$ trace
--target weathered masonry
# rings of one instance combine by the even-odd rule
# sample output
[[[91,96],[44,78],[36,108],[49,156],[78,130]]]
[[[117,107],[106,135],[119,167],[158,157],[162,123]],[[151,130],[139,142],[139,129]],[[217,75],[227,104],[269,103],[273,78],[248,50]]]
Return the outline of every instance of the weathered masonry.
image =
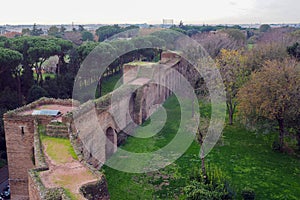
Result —
[[[98,99],[89,101],[77,107],[75,101],[71,100],[60,100],[44,98],[18,109],[9,112],[4,115],[4,119],[7,149],[11,192],[11,198],[15,200],[32,199],[46,199],[47,195],[53,191],[53,188],[48,188],[44,186],[38,175],[40,171],[44,171],[49,169],[43,157],[43,152],[37,131],[37,126],[41,124],[47,127],[46,132],[47,135],[57,137],[66,137],[70,138],[75,151],[80,159],[79,160],[93,172],[97,174],[98,181],[87,186],[81,186],[93,188],[96,192],[99,187],[103,193],[93,197],[93,199],[109,199],[105,178],[97,171],[113,153],[117,150],[117,146],[122,143],[131,132],[135,126],[139,125],[151,115],[156,110],[157,106],[161,104],[171,95],[173,90],[180,87],[180,77],[176,76],[176,72],[182,74],[193,86],[200,77],[195,77],[196,72],[187,62],[175,53],[169,52],[163,52],[159,63],[155,63],[135,62],[124,65],[123,70],[123,85],[114,91]],[[59,110],[61,113],[60,117],[48,115],[32,115],[33,110],[42,110],[40,109]],[[52,124],[53,120],[59,121],[64,125],[62,130]],[[58,195],[60,199],[68,199],[62,190]],[[103,137],[98,135],[102,132]],[[91,141],[98,141],[93,144]],[[97,116],[92,119],[91,116]]]

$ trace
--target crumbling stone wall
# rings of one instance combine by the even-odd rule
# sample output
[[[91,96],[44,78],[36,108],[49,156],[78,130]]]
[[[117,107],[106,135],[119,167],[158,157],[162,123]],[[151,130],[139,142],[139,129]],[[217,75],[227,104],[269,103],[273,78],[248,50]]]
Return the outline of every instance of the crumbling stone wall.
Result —
[[[92,183],[91,183],[84,185],[80,188],[80,192],[86,199],[91,200],[109,200],[110,198],[107,187],[107,182],[104,180],[106,179],[103,179],[96,182]]]
[[[106,135],[108,130],[113,130],[112,142],[117,145],[123,141],[118,138],[126,138],[126,134],[136,125],[140,124],[154,112],[156,104],[161,104],[171,95],[173,90],[180,86],[177,84],[180,82],[175,75],[174,69],[181,73],[194,86],[200,78],[194,75],[198,73],[191,67],[189,63],[176,54],[171,52],[162,54],[162,66],[154,64],[149,67],[145,66],[141,68],[136,65],[124,65],[124,83],[134,82],[134,78],[140,79],[135,83],[129,84],[127,89],[135,88],[133,95],[126,95],[126,88],[119,89],[99,99],[85,103],[72,112],[62,116],[62,120],[66,125],[65,130],[68,129],[68,133],[65,132],[63,137],[69,135],[80,160],[93,168],[100,169],[107,158],[107,145]],[[48,196],[51,200],[51,195],[63,195],[59,192],[57,193],[45,189],[41,183],[37,175],[39,170],[46,170],[48,166],[44,166],[41,157],[37,156],[38,152],[34,147],[37,147],[34,137],[34,121],[36,120],[45,125],[49,124],[52,118],[48,116],[44,116],[18,115],[18,113],[33,109],[38,106],[47,104],[72,105],[72,100],[59,100],[43,98],[42,99],[19,109],[9,112],[4,115],[4,120],[7,145],[8,159],[12,199],[42,199]],[[107,186],[104,176],[100,182],[89,185],[82,188],[82,193],[88,196],[92,194],[96,191],[103,191],[102,198],[107,199]],[[125,112],[120,112],[118,115],[112,116],[110,111],[122,110],[124,106],[130,108]],[[97,137],[97,140],[88,140],[91,144],[83,145],[84,138],[88,138]],[[113,95],[117,95],[117,101],[111,102]],[[151,79],[157,80],[157,83],[150,82]],[[97,119],[91,119],[91,116],[97,116]],[[26,172],[30,170],[29,174]]]
[[[68,128],[65,124],[56,122],[52,123],[50,123],[46,125],[46,135],[50,136],[51,137],[68,138],[69,138],[69,135]]]
[[[4,114],[4,124],[6,140],[7,151],[8,161],[9,177],[9,181],[11,192],[11,198],[15,200],[29,200],[28,179],[28,170],[35,168],[36,160],[34,154],[34,131],[35,127],[34,122],[36,120],[43,124],[47,124],[54,118],[47,116],[32,116],[31,114],[25,115],[21,113],[35,109],[36,107],[48,104],[54,104],[72,106],[73,102],[72,100],[65,100],[42,98],[42,99],[12,111],[10,111]]]
[[[72,112],[72,120],[65,119],[70,122],[70,129],[75,138],[75,144],[82,155],[83,159],[96,168],[100,169],[107,159],[107,142],[106,133],[109,128],[113,129],[114,133],[113,141],[115,147],[123,141],[134,127],[141,124],[145,120],[157,109],[158,105],[162,103],[171,95],[172,91],[176,86],[176,81],[172,79],[174,75],[174,70],[170,70],[179,62],[179,60],[170,65],[163,65],[152,63],[141,66],[133,64],[124,65],[124,83],[127,83],[116,90],[96,100],[87,102],[82,105],[76,110]],[[173,60],[174,56],[172,53],[170,58]],[[175,56],[177,60],[178,55]],[[152,82],[154,79],[156,83]]]
[[[6,138],[6,142],[8,159],[9,177],[9,181],[11,192],[11,198],[18,200],[29,199],[28,186],[28,170],[34,168],[34,152],[33,145],[34,137],[33,139],[34,125],[32,118],[33,117],[17,116],[10,118],[6,116],[4,118]]]

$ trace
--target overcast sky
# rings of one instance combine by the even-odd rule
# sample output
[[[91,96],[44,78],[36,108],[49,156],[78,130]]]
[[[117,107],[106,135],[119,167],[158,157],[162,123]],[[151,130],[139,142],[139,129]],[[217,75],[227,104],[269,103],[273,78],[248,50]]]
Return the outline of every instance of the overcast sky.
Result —
[[[300,23],[300,0],[184,0],[180,1],[172,0],[150,0],[146,1],[138,0],[86,0],[82,1],[68,0],[50,0],[46,1],[40,0],[8,0],[1,2],[0,19],[0,24],[71,24],[73,21],[75,24],[102,23],[112,24],[117,23],[162,23],[162,19],[173,19],[176,24],[181,20],[186,24],[193,23],[197,24],[210,23],[216,24],[253,23]]]

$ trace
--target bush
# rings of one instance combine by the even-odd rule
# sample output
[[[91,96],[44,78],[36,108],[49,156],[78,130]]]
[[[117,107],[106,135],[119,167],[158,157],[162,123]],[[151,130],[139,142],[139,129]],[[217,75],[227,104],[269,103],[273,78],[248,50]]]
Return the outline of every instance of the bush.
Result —
[[[208,175],[208,179],[204,178],[201,172],[201,168],[196,168],[192,169],[191,175],[190,178],[191,182],[184,188],[184,191],[186,195],[186,198],[190,200],[201,200],[205,199],[210,200],[225,200],[234,199],[235,193],[226,180],[226,178],[224,174],[218,169],[214,167],[209,167]]]
[[[226,195],[225,191],[224,190],[224,186],[222,185],[218,185],[214,186],[213,184],[205,184],[204,182],[196,181],[195,180],[191,182],[191,184],[185,187],[184,190],[187,196],[187,199],[190,200],[211,200],[213,199],[218,200],[222,200],[224,195]]]
[[[254,200],[255,198],[255,193],[253,189],[249,188],[244,188],[242,191],[242,196],[244,200]]]
[[[282,149],[280,143],[278,141],[274,141],[272,145],[273,152],[274,151],[276,151],[277,152],[281,150]]]
[[[47,97],[49,96],[47,91],[41,87],[36,85],[32,86],[29,90],[27,99],[28,103],[30,103],[39,99],[42,97]]]

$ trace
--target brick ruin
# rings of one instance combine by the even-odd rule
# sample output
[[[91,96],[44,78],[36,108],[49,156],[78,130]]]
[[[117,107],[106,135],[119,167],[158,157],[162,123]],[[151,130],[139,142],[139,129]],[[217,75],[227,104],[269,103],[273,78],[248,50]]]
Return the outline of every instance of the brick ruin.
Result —
[[[163,52],[159,63],[128,63],[123,66],[123,86],[108,94],[98,99],[89,101],[77,107],[79,103],[72,100],[64,100],[43,98],[30,104],[7,113],[4,116],[9,173],[9,181],[11,189],[11,198],[15,200],[35,199],[46,199],[53,189],[44,187],[38,176],[38,172],[47,170],[47,164],[43,159],[41,146],[37,131],[37,124],[44,124],[47,128],[46,133],[51,136],[60,137],[69,137],[80,161],[84,163],[88,168],[98,175],[99,179],[97,182],[89,185],[82,186],[82,191],[91,191],[95,196],[95,191],[100,188],[105,193],[93,199],[109,199],[106,182],[104,176],[98,171],[108,158],[117,150],[117,146],[124,142],[133,127],[142,123],[155,111],[156,106],[162,104],[172,93],[172,91],[180,86],[180,77],[175,76],[175,70],[180,73],[194,85],[196,84],[195,73],[195,69],[189,67],[189,63],[175,53],[169,52]],[[54,117],[42,115],[32,115],[32,110],[44,107],[51,107],[51,104],[63,111],[59,120],[64,124],[62,127],[57,127],[50,122],[55,119]],[[85,145],[85,140],[88,141],[91,137],[98,141],[96,144]],[[63,191],[57,188],[59,198],[63,199],[67,199]],[[124,112],[119,112],[125,107],[129,108]],[[118,115],[112,115],[111,113],[119,111]],[[134,88],[134,93],[126,93],[131,90]],[[94,115],[98,116],[94,119],[90,118]],[[92,148],[93,145],[97,145],[97,148]],[[99,137],[99,132],[103,133]],[[114,145],[107,145],[111,143]]]
[[[9,177],[9,182],[11,190],[11,199],[28,199],[29,195],[28,188],[28,170],[36,168],[35,157],[35,146],[34,135],[36,127],[35,121],[37,121],[41,124],[48,125],[54,117],[48,116],[36,115],[38,116],[30,115],[32,110],[43,106],[50,105],[59,105],[68,108],[72,108],[72,100],[63,100],[49,99],[43,98],[26,106],[25,106],[9,112],[4,115],[4,120],[6,137],[7,153],[8,157]]]

